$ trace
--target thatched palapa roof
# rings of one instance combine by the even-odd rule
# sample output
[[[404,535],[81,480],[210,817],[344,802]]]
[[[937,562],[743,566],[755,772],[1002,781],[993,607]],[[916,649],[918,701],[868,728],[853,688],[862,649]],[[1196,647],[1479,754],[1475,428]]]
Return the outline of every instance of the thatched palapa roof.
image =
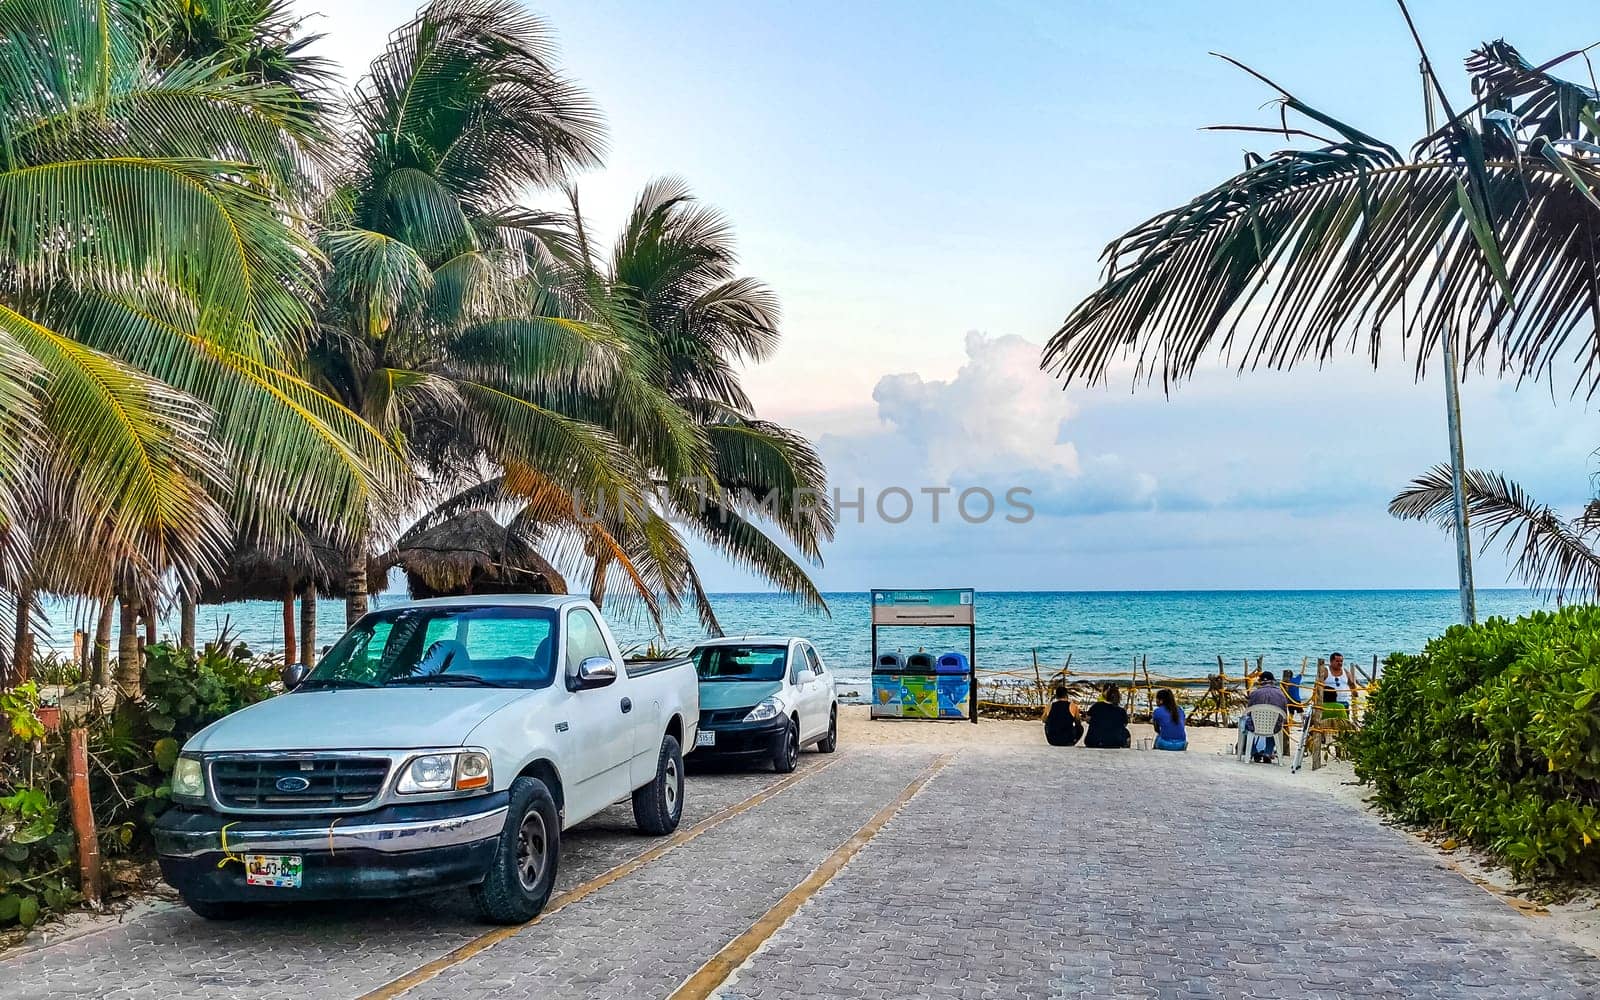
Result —
[[[204,582],[196,603],[218,604],[252,600],[282,601],[287,593],[296,592],[306,583],[316,583],[324,596],[338,596],[341,590],[344,572],[337,555],[329,549],[308,545],[294,553],[275,552],[254,546],[240,546],[227,560],[225,573],[218,579]]]
[[[373,561],[374,580],[396,565],[404,571],[412,599],[447,596],[518,593],[567,594],[567,583],[558,571],[535,550],[531,538],[502,526],[486,510],[472,510],[402,537],[393,550]]]

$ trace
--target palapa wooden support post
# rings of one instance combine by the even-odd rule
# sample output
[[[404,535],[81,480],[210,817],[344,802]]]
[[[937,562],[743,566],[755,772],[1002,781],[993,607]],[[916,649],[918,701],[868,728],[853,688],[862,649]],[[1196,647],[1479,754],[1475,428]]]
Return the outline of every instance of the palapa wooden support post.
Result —
[[[100,863],[97,834],[89,795],[88,772],[87,729],[75,726],[69,733],[69,797],[70,811],[77,842],[77,853],[81,882],[81,892],[86,902],[98,910],[101,898]]]

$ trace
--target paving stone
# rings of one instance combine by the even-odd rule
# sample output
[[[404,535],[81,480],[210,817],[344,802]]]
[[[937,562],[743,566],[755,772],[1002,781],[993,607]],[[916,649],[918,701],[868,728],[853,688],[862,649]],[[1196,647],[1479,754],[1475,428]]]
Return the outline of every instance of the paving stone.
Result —
[[[1317,792],[1252,782],[1243,763],[1237,780],[1219,783],[1212,762],[1178,754],[1129,763],[1130,752],[1040,749],[967,751],[777,933],[727,985],[725,993],[751,1000],[831,995],[844,968],[855,987],[874,986],[891,996],[932,996],[954,987],[965,997],[1505,997],[1600,996],[1600,966],[1587,953],[1541,934],[1539,925],[1439,865],[1429,852],[1369,817]]]
[[[757,952],[720,993],[725,1000],[958,998],[1285,998],[1593,998],[1600,995],[1600,964],[1437,863],[1436,856],[1369,817],[1319,793],[1251,780],[1248,764],[1219,780],[1212,762],[1192,756],[1040,749],[965,750]],[[408,1000],[545,997],[641,1000],[663,996],[763,914],[911,780],[936,751],[889,747],[846,749],[831,767],[412,991]],[[480,934],[459,893],[400,903],[298,908],[233,924],[209,924],[170,908],[86,937],[0,960],[0,995],[6,1000],[65,996],[141,1000],[226,996],[239,999],[352,998]],[[609,811],[567,837],[561,885],[574,885],[657,843],[634,834],[626,807]],[[773,774],[734,772],[691,777],[686,824],[775,781]]]
[[[105,930],[0,959],[0,996],[7,1000],[75,997],[150,1000],[192,996],[253,1000],[355,997],[447,952],[484,932],[463,892],[406,900],[294,906],[230,923],[206,922],[179,906],[163,907],[124,924],[108,920]],[[586,880],[659,843],[634,831],[630,806],[611,808],[567,834],[557,891]],[[684,824],[693,823],[772,784],[779,777],[768,771],[691,767],[684,799]],[[812,767],[823,759],[807,753],[802,765]]]

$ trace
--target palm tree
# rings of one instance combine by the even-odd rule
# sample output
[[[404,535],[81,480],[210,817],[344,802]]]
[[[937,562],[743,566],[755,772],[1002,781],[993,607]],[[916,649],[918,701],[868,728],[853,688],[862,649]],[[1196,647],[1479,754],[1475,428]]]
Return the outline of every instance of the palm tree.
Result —
[[[290,0],[167,0],[151,4],[150,13],[158,57],[167,61],[214,59],[224,61],[236,72],[253,80],[284,86],[318,109],[331,101],[331,92],[337,73],[334,62],[307,50],[325,36],[304,31],[305,19],[292,13]]]
[[[282,85],[242,76],[225,61],[156,57],[157,43],[143,0],[11,0],[1,7],[0,94],[0,367],[0,540],[6,584],[28,608],[35,586],[105,597],[117,590],[129,605],[150,604],[168,572],[188,581],[216,569],[235,525],[259,530],[286,516],[326,518],[343,535],[365,530],[365,511],[398,484],[406,471],[386,440],[295,374],[317,287],[318,255],[303,224],[305,170],[324,134],[301,97]]]
[[[319,384],[406,450],[434,503],[509,469],[528,470],[512,482],[538,481],[541,494],[637,496],[640,487],[633,460],[613,433],[570,412],[569,404],[599,385],[625,385],[618,414],[638,433],[674,436],[683,422],[649,403],[649,386],[634,376],[621,342],[603,325],[552,312],[537,274],[566,235],[561,217],[521,207],[516,200],[525,190],[553,185],[577,169],[599,163],[603,134],[599,116],[587,97],[554,68],[545,25],[508,0],[436,0],[393,34],[356,93],[350,170],[324,208],[321,247],[330,262],[326,304],[310,353]],[[349,545],[345,586],[350,621],[365,612],[371,538]],[[672,570],[639,575],[640,587],[671,587]],[[682,557],[659,548],[654,554],[670,563]]]
[[[551,378],[529,390],[546,404],[607,430],[623,448],[644,491],[624,498],[568,489],[536,468],[516,461],[440,504],[406,532],[414,536],[478,511],[492,510],[508,519],[508,532],[534,541],[555,564],[588,564],[592,600],[622,599],[625,613],[640,605],[659,625],[662,609],[691,599],[708,631],[721,630],[679,529],[683,528],[812,607],[827,608],[801,561],[820,562],[820,544],[833,535],[823,464],[807,441],[791,430],[758,418],[739,381],[737,364],[767,357],[779,339],[777,300],[763,283],[738,274],[731,229],[717,213],[697,203],[680,182],[666,179],[644,189],[608,256],[596,250],[574,195],[571,214],[542,236],[547,260],[534,269],[541,315],[608,331],[620,348],[608,370],[574,381]],[[776,528],[801,555],[791,557],[763,521]]]
[[[642,191],[611,251],[602,282],[618,312],[634,320],[625,325],[634,351],[666,395],[691,415],[706,441],[705,465],[691,474],[659,466],[654,472],[664,506],[671,516],[727,557],[816,608],[827,606],[803,565],[763,530],[758,521],[768,519],[808,562],[820,563],[822,542],[834,536],[824,465],[808,441],[788,428],[758,418],[738,376],[737,365],[765,360],[779,343],[779,307],[774,293],[758,279],[739,275],[731,227],[719,213],[697,202],[682,181],[664,178]],[[716,619],[696,574],[689,581],[704,624],[716,631]],[[595,561],[591,596],[602,596],[606,564],[603,552]]]
[[[1567,361],[1576,362],[1576,387],[1590,394],[1600,387],[1599,288],[1600,144],[1596,90],[1552,76],[1548,69],[1577,53],[1534,67],[1503,40],[1478,47],[1466,62],[1478,100],[1457,114],[1430,72],[1430,84],[1447,110],[1445,123],[1413,145],[1408,154],[1309,105],[1259,73],[1246,70],[1276,92],[1282,126],[1243,129],[1316,144],[1247,157],[1244,170],[1184,205],[1159,214],[1108,245],[1103,284],[1072,310],[1046,347],[1042,365],[1067,380],[1103,381],[1115,362],[1132,358],[1136,381],[1180,382],[1213,350],[1242,369],[1323,363],[1342,350],[1361,350],[1376,364],[1384,334],[1397,332],[1412,350],[1419,377],[1451,330],[1462,347],[1461,359],[1523,378],[1546,378]]]
[[[1468,469],[1465,478],[1467,509],[1474,524],[1487,531],[1479,543],[1484,550],[1503,536],[1505,553],[1515,558],[1513,570],[1530,589],[1560,599],[1572,596],[1589,601],[1600,600],[1600,499],[1591,500],[1577,517],[1569,518],[1532,498],[1523,488],[1500,473]],[[1450,531],[1453,527],[1450,469],[1440,467],[1418,477],[1390,502],[1389,513],[1401,519],[1431,521]]]

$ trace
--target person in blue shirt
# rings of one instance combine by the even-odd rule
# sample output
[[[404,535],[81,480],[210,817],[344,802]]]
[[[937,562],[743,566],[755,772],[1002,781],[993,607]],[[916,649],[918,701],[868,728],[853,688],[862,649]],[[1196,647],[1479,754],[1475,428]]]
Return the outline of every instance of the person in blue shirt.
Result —
[[[1186,751],[1187,743],[1184,713],[1177,703],[1174,693],[1168,689],[1160,689],[1156,696],[1156,705],[1152,714],[1152,722],[1157,734],[1154,744],[1154,749],[1170,751]]]
[[[1286,698],[1288,712],[1291,718],[1296,716],[1302,711],[1300,685],[1304,676],[1290,669],[1285,671],[1282,680],[1281,686]]]

